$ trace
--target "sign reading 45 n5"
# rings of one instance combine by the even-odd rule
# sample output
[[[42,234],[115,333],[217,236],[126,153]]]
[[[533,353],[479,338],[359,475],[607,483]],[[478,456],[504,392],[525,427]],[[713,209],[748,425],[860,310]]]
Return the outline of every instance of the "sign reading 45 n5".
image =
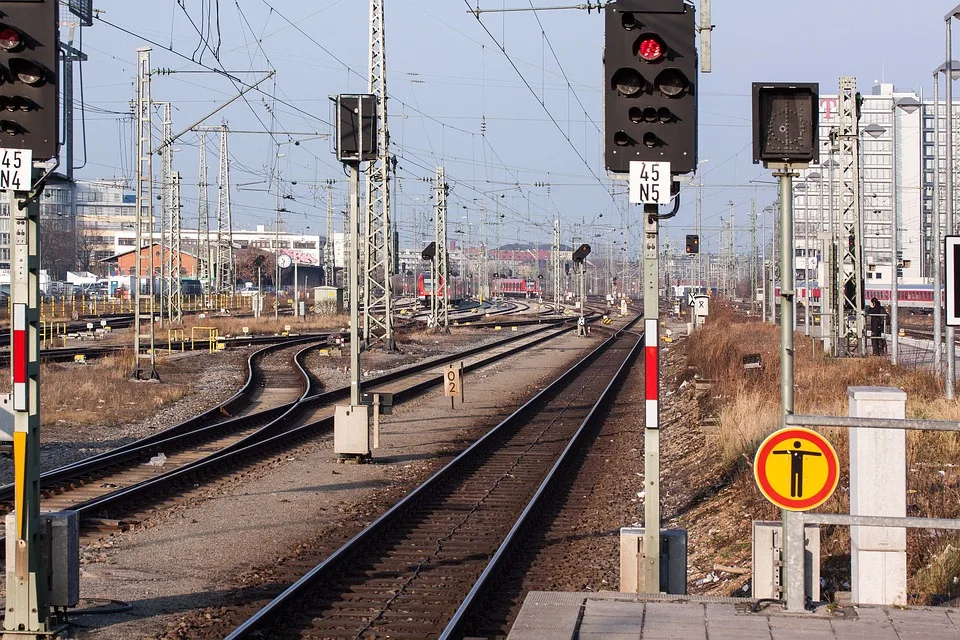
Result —
[[[0,148],[0,190],[30,191],[31,186],[32,150],[26,149]]]

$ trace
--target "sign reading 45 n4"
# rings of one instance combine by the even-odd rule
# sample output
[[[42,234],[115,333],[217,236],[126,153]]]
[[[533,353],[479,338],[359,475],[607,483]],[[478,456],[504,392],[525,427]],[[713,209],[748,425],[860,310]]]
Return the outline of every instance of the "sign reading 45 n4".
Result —
[[[26,149],[0,148],[0,191],[14,190],[19,191],[29,191],[31,187],[32,150]]]

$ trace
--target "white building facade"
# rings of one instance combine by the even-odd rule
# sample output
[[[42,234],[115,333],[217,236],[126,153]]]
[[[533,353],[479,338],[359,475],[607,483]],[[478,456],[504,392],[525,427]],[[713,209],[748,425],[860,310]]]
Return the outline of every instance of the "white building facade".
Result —
[[[901,266],[901,283],[922,283],[927,274],[925,263],[929,240],[924,212],[924,163],[922,141],[925,137],[922,98],[912,91],[897,91],[892,84],[877,84],[871,94],[862,94],[860,122],[860,183],[863,259],[866,286],[890,282],[894,206],[899,220],[898,250]],[[797,280],[803,283],[805,267],[809,270],[809,280],[823,282],[826,275],[821,248],[821,239],[829,237],[831,213],[836,221],[840,202],[841,178],[834,144],[830,135],[835,136],[839,126],[838,96],[821,94],[819,117],[820,158],[796,178],[794,202]]]

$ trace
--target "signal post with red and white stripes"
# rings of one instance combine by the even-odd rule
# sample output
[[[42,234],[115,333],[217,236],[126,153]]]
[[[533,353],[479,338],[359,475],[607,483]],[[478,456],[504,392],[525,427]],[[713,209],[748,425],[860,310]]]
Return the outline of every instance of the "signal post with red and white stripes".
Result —
[[[15,499],[13,547],[15,551],[13,561],[8,556],[6,578],[6,614],[4,618],[4,639],[15,629],[27,631],[47,631],[49,613],[45,580],[41,579],[40,544],[40,486],[39,447],[40,443],[39,350],[39,214],[38,193],[11,190],[6,192],[12,223],[11,280],[10,290],[12,306],[11,359],[13,385],[12,402],[14,417],[13,447]],[[30,182],[35,184],[41,172],[33,170]],[[7,529],[8,541],[11,532],[9,523]]]
[[[644,261],[643,280],[644,293],[645,409],[644,436],[644,511],[643,570],[637,577],[643,581],[641,591],[648,593],[660,593],[660,489],[659,485],[660,467],[659,400],[659,291],[658,204],[644,204]]]

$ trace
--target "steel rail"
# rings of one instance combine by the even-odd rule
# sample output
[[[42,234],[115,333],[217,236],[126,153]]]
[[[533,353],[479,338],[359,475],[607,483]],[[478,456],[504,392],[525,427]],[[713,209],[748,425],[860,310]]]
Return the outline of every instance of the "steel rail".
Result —
[[[188,482],[197,475],[221,475],[233,466],[242,464],[249,458],[261,457],[266,452],[285,448],[299,441],[313,436],[317,433],[332,430],[333,416],[294,428],[287,426],[294,418],[289,409],[260,430],[237,443],[190,464],[100,497],[78,504],[72,508],[80,513],[81,529],[84,518],[97,517],[106,509],[122,501],[144,501],[155,499],[166,492],[179,481]],[[466,351],[432,360],[428,363],[418,365],[371,379],[367,382],[368,388],[415,373],[444,362],[455,361],[465,357]],[[515,347],[508,353],[489,357],[465,367],[467,371],[484,366],[572,330],[572,326],[558,333],[545,335],[533,342]],[[395,406],[423,391],[436,387],[441,381],[442,374],[438,373],[435,377],[415,385],[393,396]],[[349,394],[349,387],[303,399],[299,404],[328,402],[332,393],[346,398]],[[467,350],[473,352],[490,349],[530,336],[532,332],[519,336],[512,336],[493,344]],[[547,331],[552,326],[545,326],[542,331]]]
[[[638,352],[645,341],[644,333],[637,334],[626,330],[629,326],[614,333],[614,339],[626,334],[638,337],[636,343],[597,401],[591,409],[509,532],[445,628],[439,640],[447,640],[462,632],[462,628],[495,573],[500,570],[509,554],[514,553],[524,530],[530,523],[532,513],[541,507],[543,499],[566,474],[561,474],[561,470],[565,471],[579,462],[573,452],[582,444],[585,433],[598,422],[598,417],[602,410],[606,409],[615,398],[615,391],[622,383],[628,370],[636,360]]]
[[[205,435],[209,429],[222,425],[232,425],[244,418],[221,420],[246,406],[260,378],[257,372],[258,362],[271,353],[305,342],[317,341],[316,336],[268,346],[250,355],[247,360],[248,375],[245,383],[234,395],[212,408],[167,429],[113,449],[43,473],[40,478],[41,489],[80,475],[98,472],[106,468],[145,456],[149,458],[163,447],[182,442],[184,438],[196,435]],[[12,501],[14,488],[13,483],[0,486],[0,501]],[[274,409],[262,413],[271,414],[278,411]]]
[[[239,640],[243,638],[258,638],[281,616],[330,571],[334,571],[340,562],[347,559],[369,540],[374,538],[403,516],[404,511],[422,497],[448,480],[452,474],[485,449],[487,444],[520,423],[543,405],[596,360],[618,339],[615,333],[515,411],[397,503],[284,591],[230,634],[226,640]]]

